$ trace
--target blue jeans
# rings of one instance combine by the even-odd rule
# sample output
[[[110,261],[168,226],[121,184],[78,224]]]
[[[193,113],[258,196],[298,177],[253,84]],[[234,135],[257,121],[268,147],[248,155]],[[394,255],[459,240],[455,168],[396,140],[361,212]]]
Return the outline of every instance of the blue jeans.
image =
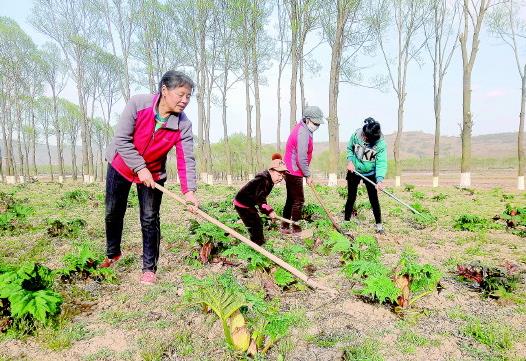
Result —
[[[106,197],[105,202],[106,210],[105,217],[107,252],[107,257],[112,258],[121,255],[121,246],[123,227],[123,222],[127,206],[127,202],[129,193],[132,183],[128,181],[122,176],[109,164],[108,165],[106,184]],[[159,255],[161,234],[160,229],[160,218],[159,214],[162,197],[162,192],[156,189],[150,188],[142,184],[137,184],[137,189],[140,208],[140,216],[143,244],[143,271],[151,271],[156,272]],[[163,185],[166,180],[160,180],[156,182]]]

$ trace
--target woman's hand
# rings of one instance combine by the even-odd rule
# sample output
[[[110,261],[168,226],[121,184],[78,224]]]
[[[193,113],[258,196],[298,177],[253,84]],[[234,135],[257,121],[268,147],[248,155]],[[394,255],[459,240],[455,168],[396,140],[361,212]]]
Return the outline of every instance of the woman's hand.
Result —
[[[196,213],[197,210],[199,206],[199,202],[193,191],[188,191],[188,192],[184,194],[188,208],[191,212]]]
[[[377,192],[378,191],[382,191],[384,188],[383,182],[378,182],[376,185]]]
[[[355,171],[355,167],[352,161],[350,162],[348,162],[347,166],[347,170],[351,172],[354,172]]]
[[[155,188],[155,180],[154,182],[151,172],[146,168],[144,168],[140,170],[139,171],[137,174],[141,183],[142,183],[148,187]]]
[[[275,211],[272,211],[269,215],[269,217],[273,220],[275,220],[277,215],[276,215]]]

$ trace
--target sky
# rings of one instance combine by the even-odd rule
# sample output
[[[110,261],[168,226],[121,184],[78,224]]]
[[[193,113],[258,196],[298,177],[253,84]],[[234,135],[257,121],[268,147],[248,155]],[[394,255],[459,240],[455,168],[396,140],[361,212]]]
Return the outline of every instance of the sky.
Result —
[[[485,31],[481,38],[480,48],[473,72],[472,91],[473,135],[517,131],[520,106],[520,79],[512,50]],[[338,114],[340,125],[340,141],[347,141],[355,129],[362,126],[364,118],[373,117],[379,121],[385,134],[394,133],[397,128],[397,96],[389,85],[382,91],[341,83],[338,103]],[[404,131],[421,131],[434,134],[435,124],[433,106],[432,63],[425,52],[421,55],[424,65],[411,63],[408,74],[407,97],[405,108]],[[449,136],[459,136],[462,119],[462,62],[459,48],[457,49],[444,81],[441,134]],[[318,105],[328,117],[328,94],[331,51],[327,45],[322,45],[312,53],[322,68],[315,74],[305,73],[305,96],[309,105]],[[275,64],[263,75],[267,82],[261,89],[261,126],[263,143],[276,143],[277,109],[277,72]],[[32,8],[32,0],[0,0],[0,16],[7,16],[15,20],[36,44],[40,45],[49,39],[35,31],[27,20]],[[230,94],[227,111],[229,134],[246,131],[244,84],[239,82]],[[289,123],[289,97],[290,73],[287,68],[283,75],[281,100],[282,114],[281,141],[285,141],[288,135]],[[385,63],[382,57],[369,55],[360,57],[359,64],[371,66],[369,72],[363,75],[367,78],[380,74],[387,75]],[[212,142],[218,141],[223,135],[221,112],[218,107],[212,114],[210,136]],[[195,97],[185,111],[195,124],[194,132],[197,132],[197,105]],[[315,141],[328,141],[327,125],[323,125],[315,134]],[[71,83],[62,95],[77,103],[75,87]],[[320,31],[311,33],[308,45],[318,42]],[[120,101],[114,108],[116,120],[125,104]],[[254,135],[255,121],[255,109],[252,118]],[[300,109],[299,84],[297,102]],[[141,89],[131,93],[142,93]],[[298,120],[301,115],[298,109]]]

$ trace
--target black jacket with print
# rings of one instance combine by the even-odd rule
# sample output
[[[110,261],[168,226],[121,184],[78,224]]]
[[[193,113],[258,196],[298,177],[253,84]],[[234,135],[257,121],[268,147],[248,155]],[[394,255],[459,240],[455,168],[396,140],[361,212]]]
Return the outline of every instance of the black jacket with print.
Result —
[[[256,174],[255,178],[249,181],[246,185],[241,188],[235,197],[236,201],[248,207],[253,207],[258,206],[261,212],[267,215],[274,211],[267,203],[267,197],[270,193],[274,185],[270,174],[268,170],[263,171],[263,172]]]

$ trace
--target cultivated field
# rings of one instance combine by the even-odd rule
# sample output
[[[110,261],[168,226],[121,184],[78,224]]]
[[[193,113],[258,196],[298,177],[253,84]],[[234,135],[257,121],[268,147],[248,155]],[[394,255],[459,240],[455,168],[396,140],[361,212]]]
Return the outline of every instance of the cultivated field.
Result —
[[[356,206],[358,216],[350,222],[342,222],[346,188],[317,187],[319,192],[343,227],[356,237],[355,243],[333,231],[310,189],[306,189],[306,227],[314,236],[303,240],[282,237],[276,226],[268,223],[266,248],[311,276],[337,290],[335,297],[310,289],[270,263],[211,226],[187,213],[172,199],[164,197],[161,214],[162,237],[158,284],[147,287],[139,284],[142,246],[136,194],[131,195],[125,222],[123,257],[112,274],[97,269],[105,248],[104,223],[104,188],[101,183],[86,186],[70,183],[62,185],[40,182],[15,186],[0,185],[0,271],[5,273],[27,263],[37,262],[54,270],[52,283],[48,288],[62,297],[61,309],[44,324],[28,317],[18,321],[9,316],[9,305],[0,291],[0,360],[240,360],[251,358],[246,353],[234,351],[225,341],[224,331],[216,314],[201,304],[212,301],[214,292],[223,291],[238,300],[247,325],[243,328],[253,336],[259,331],[264,341],[256,360],[526,360],[526,292],[523,272],[526,267],[526,224],[517,223],[514,229],[507,228],[504,220],[492,220],[507,209],[526,205],[526,194],[514,191],[514,174],[474,176],[475,188],[462,190],[451,186],[459,181],[456,175],[446,175],[440,188],[430,188],[431,175],[406,176],[401,180],[412,183],[391,191],[426,214],[418,218],[384,195],[381,199],[386,234],[376,237],[366,194],[359,195]],[[198,192],[203,209],[245,233],[244,227],[238,223],[230,202],[238,187],[204,185]],[[462,279],[456,274],[457,266],[476,263],[489,267],[500,267],[513,280],[488,292],[482,292],[475,282]],[[285,188],[279,185],[273,191],[269,200],[280,213],[285,200]],[[399,275],[406,275],[409,307],[397,306],[397,297],[404,294]],[[215,245],[207,264],[199,260],[201,246],[209,241]],[[371,267],[384,274],[383,283],[371,285],[375,275]],[[408,264],[420,273],[405,271]],[[422,283],[417,290],[417,278]]]

